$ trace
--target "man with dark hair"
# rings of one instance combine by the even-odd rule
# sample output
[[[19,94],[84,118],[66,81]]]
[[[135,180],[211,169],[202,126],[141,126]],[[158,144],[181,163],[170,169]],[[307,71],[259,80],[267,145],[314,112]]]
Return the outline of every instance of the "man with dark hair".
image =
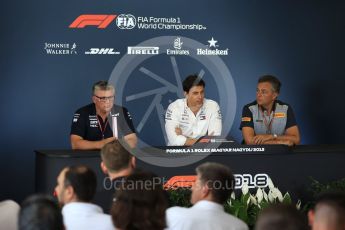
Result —
[[[282,204],[273,204],[264,209],[259,215],[258,219],[255,226],[255,230],[308,230],[308,226],[304,217],[301,212],[298,211],[294,205]]]
[[[132,149],[136,146],[137,140],[134,127],[131,116],[126,108],[116,105],[114,105],[115,91],[114,87],[106,81],[99,81],[93,85],[92,92],[92,103],[77,110],[74,115],[71,127],[70,137],[71,141],[72,149],[100,149],[107,143],[114,141],[114,140],[123,138]]]
[[[97,182],[96,175],[91,169],[85,166],[70,166],[72,167],[67,167],[62,170],[57,179],[57,185],[55,189],[60,204],[63,205],[62,212],[66,229],[114,229],[110,216],[103,213],[103,210],[98,206],[91,203],[96,191]]]
[[[317,197],[315,207],[308,212],[308,216],[309,222],[313,230],[345,230],[345,192],[327,192],[323,193]]]
[[[224,211],[224,204],[230,196],[230,195],[233,190],[234,182],[234,176],[229,168],[219,163],[204,163],[196,168],[197,178],[192,188],[191,202],[194,206],[190,208],[174,207],[167,209],[167,221],[169,229],[180,229],[184,230],[193,229],[217,230],[218,229],[241,230],[248,230],[248,226],[241,220],[229,214]]]
[[[19,213],[18,222],[18,229],[21,230],[64,230],[63,219],[60,208],[53,198],[45,195],[33,195],[26,199],[23,203]]]
[[[166,226],[166,217],[165,212],[168,206],[168,200],[165,191],[163,190],[162,179],[151,173],[140,170],[134,170],[132,174],[129,175],[123,186],[118,190],[117,199],[113,204],[111,211],[113,222],[117,229],[126,230],[164,230]]]
[[[183,146],[181,145],[189,146],[193,145],[199,138],[206,135],[213,136],[217,136],[221,135],[222,126],[221,117],[221,112],[219,106],[215,101],[204,98],[205,82],[197,75],[189,75],[183,82],[183,87],[185,98],[177,100],[170,104],[166,112],[165,121],[165,128],[169,146]]]
[[[259,79],[256,94],[256,101],[253,102],[244,106],[242,114],[242,119],[240,127],[244,140],[245,144],[276,144],[295,145],[300,143],[300,136],[299,131],[292,108],[291,106],[278,100],[277,99],[280,92],[281,83],[275,76],[269,75],[264,75]]]
[[[101,204],[107,214],[110,210],[112,202],[116,200],[115,199],[116,192],[121,186],[125,181],[128,175],[132,173],[135,167],[135,158],[126,148],[122,146],[120,142],[115,141],[105,145],[101,150],[101,157],[102,161],[101,164],[101,168],[104,173],[108,175],[108,177],[104,179],[104,184],[103,182],[104,189],[102,192],[102,196],[97,197],[97,203]]]

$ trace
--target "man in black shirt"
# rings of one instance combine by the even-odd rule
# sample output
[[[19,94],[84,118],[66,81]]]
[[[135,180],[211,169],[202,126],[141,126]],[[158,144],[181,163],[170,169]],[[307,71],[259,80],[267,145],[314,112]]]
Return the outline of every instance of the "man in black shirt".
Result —
[[[126,108],[114,104],[115,88],[106,81],[99,81],[93,85],[93,90],[92,103],[81,108],[76,111],[73,118],[70,134],[72,149],[100,149],[107,143],[114,141],[114,140],[123,138],[132,149],[136,146],[137,140],[134,127],[131,116]]]

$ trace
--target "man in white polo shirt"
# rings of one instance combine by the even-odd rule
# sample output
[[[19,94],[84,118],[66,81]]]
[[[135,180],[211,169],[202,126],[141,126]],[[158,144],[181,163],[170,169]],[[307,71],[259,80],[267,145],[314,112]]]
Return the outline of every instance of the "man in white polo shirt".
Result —
[[[194,205],[190,208],[174,207],[167,209],[166,213],[166,217],[169,230],[191,230],[195,229],[212,230],[248,230],[248,226],[241,220],[236,217],[226,213],[224,210],[224,205],[233,190],[234,182],[234,176],[229,168],[219,163],[204,163],[196,168],[197,178],[195,183],[192,188],[191,203]]]
[[[219,106],[215,101],[204,98],[205,83],[201,78],[196,75],[189,75],[183,82],[183,87],[185,98],[177,100],[170,104],[166,112],[165,121],[165,128],[168,140],[168,146],[191,146],[201,137],[206,135],[213,136],[217,136],[221,135],[222,126],[221,119],[221,112]]]
[[[85,230],[89,229],[91,230],[96,229],[111,230],[115,229],[112,223],[110,215],[104,214],[102,208],[96,205],[91,203],[96,191],[97,182],[96,175],[91,169],[85,166],[71,166],[63,169],[59,175],[57,181],[57,185],[55,189],[60,204],[63,205],[62,212],[64,224],[67,230],[77,230],[81,229]]]

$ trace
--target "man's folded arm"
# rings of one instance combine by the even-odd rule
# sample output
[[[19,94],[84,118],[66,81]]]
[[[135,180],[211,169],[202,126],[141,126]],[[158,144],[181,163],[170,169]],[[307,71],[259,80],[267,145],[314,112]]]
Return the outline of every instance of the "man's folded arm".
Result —
[[[295,145],[301,144],[300,143],[300,135],[299,130],[297,125],[287,128],[284,135],[280,136],[277,137],[277,141],[290,141]]]
[[[168,140],[169,145],[176,146],[182,146],[186,143],[187,139],[185,136],[181,135],[177,135],[175,129],[177,126],[178,128],[178,123],[172,120],[166,120],[165,127],[166,132]]]
[[[242,133],[244,140],[245,144],[252,145],[250,144],[255,144],[254,141],[255,133],[253,128],[251,127],[242,127]]]
[[[137,137],[135,133],[131,133],[129,134],[125,136],[124,135],[124,139],[130,148],[135,148],[137,144]]]
[[[255,135],[254,129],[250,127],[243,127],[242,130],[243,136],[246,144],[283,144],[291,146],[292,145],[296,145],[300,143],[300,136],[299,131],[297,126],[292,126],[286,130],[285,134],[280,136],[274,137],[274,135],[270,134],[263,134]]]
[[[80,136],[72,134],[71,133],[70,138],[73,151],[74,150],[78,149],[81,150],[100,149],[106,144],[115,140],[117,138],[113,137],[108,138],[98,141],[91,141],[85,140]]]

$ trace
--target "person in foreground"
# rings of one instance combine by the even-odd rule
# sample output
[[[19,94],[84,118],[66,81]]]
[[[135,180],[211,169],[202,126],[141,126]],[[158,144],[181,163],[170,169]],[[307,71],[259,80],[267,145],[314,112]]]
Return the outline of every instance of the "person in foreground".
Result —
[[[168,205],[167,197],[163,189],[162,179],[149,172],[139,170],[135,170],[132,174],[128,176],[120,190],[117,191],[116,196],[116,200],[113,204],[111,212],[114,225],[117,229],[126,230],[162,230],[166,228],[165,212]]]
[[[234,181],[234,177],[230,169],[222,164],[214,163],[204,163],[196,168],[197,178],[195,183],[192,188],[191,203],[194,205],[190,208],[176,207],[169,208],[166,213],[167,219],[168,229],[175,230],[203,229],[204,230],[248,230],[248,226],[241,220],[229,214],[224,211],[224,204],[230,196],[231,192],[233,191]]]
[[[21,230],[64,230],[65,228],[63,222],[63,218],[59,207],[56,201],[52,197],[38,194],[39,195],[33,195],[29,197],[22,203],[18,218],[18,229]]]
[[[308,212],[309,225],[310,225],[312,230],[345,230],[345,192],[338,192],[332,191],[330,192],[326,192],[321,194],[317,197],[315,207]]]
[[[284,144],[290,146],[300,144],[300,134],[293,111],[290,105],[277,100],[280,92],[281,84],[279,80],[274,76],[270,75],[263,75],[258,81],[256,96],[256,101],[253,102],[244,106],[242,114],[242,118],[240,127],[245,144]]]
[[[18,226],[17,225],[18,219],[18,215],[20,208],[20,207],[15,201],[11,200],[5,200],[0,202],[0,230],[2,229],[11,230],[16,230]]]
[[[170,104],[166,112],[165,121],[165,128],[168,140],[168,146],[191,146],[201,137],[206,135],[213,136],[217,136],[221,135],[222,127],[222,123],[221,112],[219,106],[215,101],[204,98],[205,83],[198,75],[189,75],[183,82],[183,87],[185,98],[177,100]]]
[[[259,215],[255,226],[255,230],[308,230],[308,226],[306,220],[300,211],[298,211],[296,207],[292,205],[285,204],[279,203],[281,204],[273,204],[264,209]]]
[[[104,214],[102,209],[98,206],[91,203],[96,191],[97,182],[96,175],[91,169],[85,166],[71,166],[63,169],[60,173],[57,179],[57,185],[55,189],[59,202],[63,206],[62,213],[66,229],[71,230],[78,230],[82,229],[85,230],[89,229],[110,230],[114,230],[110,215]]]
[[[126,108],[114,104],[115,94],[115,90],[113,86],[106,81],[99,81],[94,84],[92,90],[92,103],[81,108],[76,111],[73,117],[71,128],[70,137],[72,149],[82,149],[86,150],[97,149],[101,149],[104,145],[117,139],[123,139],[133,149],[137,143],[137,138],[131,116]]]
[[[124,182],[128,176],[132,173],[135,168],[136,162],[136,158],[127,150],[128,148],[123,147],[119,141],[113,141],[115,142],[108,143],[102,148],[100,153],[101,157],[101,168],[104,173],[108,176],[104,181],[103,185],[105,190],[102,190],[102,195],[98,198],[97,203],[102,203],[105,212],[109,213],[111,205],[116,199],[116,192]]]

